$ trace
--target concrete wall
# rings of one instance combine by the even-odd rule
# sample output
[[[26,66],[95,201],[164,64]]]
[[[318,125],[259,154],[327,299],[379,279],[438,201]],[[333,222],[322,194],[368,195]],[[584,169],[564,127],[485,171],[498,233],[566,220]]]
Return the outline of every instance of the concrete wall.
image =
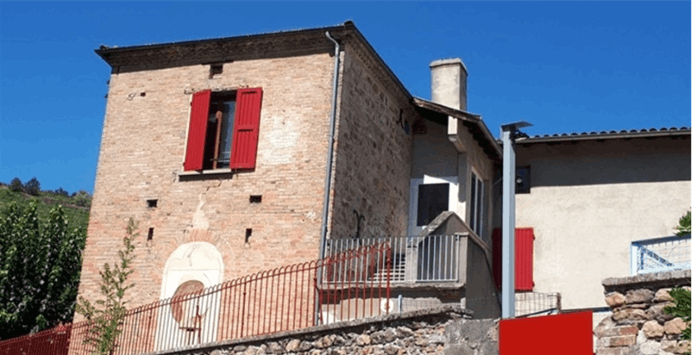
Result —
[[[412,134],[405,129],[417,117],[405,94],[358,43],[351,41],[345,43],[337,138],[335,146],[334,178],[330,238],[346,238],[355,236],[357,229],[357,217],[354,211],[363,216],[360,237],[379,236],[398,236],[406,234],[411,164]]]
[[[605,305],[601,293],[600,280],[609,277],[629,276],[629,247],[631,241],[672,235],[679,218],[690,208],[690,140],[689,136],[682,138],[671,138],[589,141],[555,144],[517,145],[517,166],[531,166],[531,191],[527,194],[518,194],[516,198],[517,217],[516,227],[533,227],[535,233],[534,268],[535,292],[561,292],[563,308],[601,307]]]
[[[227,280],[259,271],[317,258],[318,252],[328,136],[333,61],[328,52],[290,57],[258,58],[230,62],[223,65],[223,73],[209,80],[209,65],[194,65],[155,70],[126,72],[111,75],[107,106],[79,294],[93,300],[98,291],[99,269],[106,262],[116,262],[128,218],[133,216],[139,223],[141,234],[137,240],[131,280],[137,285],[127,293],[131,308],[160,298],[164,265],[177,247],[192,242],[209,242],[221,253],[225,267],[222,279]],[[230,175],[181,176],[192,91],[208,88],[238,89],[242,87],[261,87],[263,91],[256,170]],[[249,195],[262,195],[262,202],[254,205],[249,202]],[[147,208],[146,199],[159,199],[157,208]],[[154,227],[153,239],[147,242],[147,230]],[[246,244],[246,229],[252,229],[252,235]]]

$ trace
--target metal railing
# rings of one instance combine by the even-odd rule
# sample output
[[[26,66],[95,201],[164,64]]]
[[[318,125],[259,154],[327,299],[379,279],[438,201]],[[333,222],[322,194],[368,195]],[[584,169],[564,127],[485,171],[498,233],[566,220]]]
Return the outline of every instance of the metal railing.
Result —
[[[560,313],[562,309],[561,304],[561,297],[560,293],[550,293],[528,292],[523,293],[515,293],[515,317],[527,317],[543,315],[556,314]]]
[[[68,349],[72,328],[72,324],[58,326],[51,329],[45,330],[34,334],[26,335],[0,342],[0,354],[5,355],[43,354],[60,355],[64,355],[68,354]]]
[[[337,239],[332,239],[327,241],[326,255],[333,255],[364,246],[385,243],[391,246],[392,256],[391,282],[394,284],[399,283],[426,282],[458,282],[460,273],[461,249],[460,239],[466,236],[458,233],[457,235],[445,235],[390,237],[385,237]],[[374,274],[374,279],[383,275]]]
[[[131,355],[173,349],[179,349],[202,344],[303,328],[342,321],[376,316],[389,313],[388,303],[390,295],[389,278],[391,263],[391,250],[388,244],[380,243],[347,250],[324,259],[270,270],[243,277],[195,292],[158,301],[128,311],[121,325],[122,332],[118,338],[115,354]],[[65,326],[62,332],[68,335],[56,339],[57,328],[31,336],[22,337],[0,342],[0,354],[67,354],[69,345],[69,354],[90,354],[95,348],[85,340],[99,334],[94,334],[89,320]],[[53,348],[47,348],[47,343],[54,344]],[[375,274],[384,276],[375,279]]]
[[[667,271],[690,268],[690,235],[683,237],[679,237],[675,236],[636,241],[632,242],[630,247],[631,275]]]

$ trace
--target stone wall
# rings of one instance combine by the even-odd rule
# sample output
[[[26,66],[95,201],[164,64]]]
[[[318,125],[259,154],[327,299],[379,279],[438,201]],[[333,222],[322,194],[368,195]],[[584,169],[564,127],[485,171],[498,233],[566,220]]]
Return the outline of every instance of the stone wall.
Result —
[[[392,355],[411,354],[441,354],[498,355],[498,329],[496,320],[471,320],[469,312],[456,306],[446,306],[437,308],[386,316],[375,319],[367,319],[340,323],[287,332],[204,345],[192,349],[161,352],[156,354],[197,355],[227,355],[300,354],[323,355],[372,354]]]
[[[612,308],[612,315],[604,319],[594,330],[594,334],[598,339],[596,345],[596,355],[654,354],[661,355],[686,353],[690,351],[690,342],[686,340],[680,340],[680,334],[687,324],[680,318],[675,318],[662,310],[667,306],[673,305],[672,298],[668,292],[672,287],[681,286],[690,289],[690,270],[677,271],[647,274],[621,278],[610,278],[603,281],[607,304]]]

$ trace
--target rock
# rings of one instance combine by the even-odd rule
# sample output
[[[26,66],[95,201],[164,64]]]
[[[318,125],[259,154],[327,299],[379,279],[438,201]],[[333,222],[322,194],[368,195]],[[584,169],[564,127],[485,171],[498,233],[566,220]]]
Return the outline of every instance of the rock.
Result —
[[[651,306],[646,312],[650,319],[654,319],[662,323],[666,321],[670,320],[674,318],[674,316],[669,314],[665,313],[663,309],[668,306],[675,305],[669,301],[665,303],[658,303]]]
[[[300,344],[299,348],[298,350],[306,352],[305,351],[312,349],[312,345],[310,342],[306,341],[302,341]]]
[[[366,334],[362,334],[356,338],[356,344],[360,346],[368,345],[371,344],[371,340],[372,341],[370,336]]]
[[[416,339],[415,344],[416,345],[420,347],[424,347],[428,345],[428,340],[425,338],[418,338],[420,339]]]
[[[225,353],[220,350],[216,349],[218,350],[214,350],[209,354],[212,355],[224,355]]]
[[[386,342],[390,342],[394,341],[397,337],[397,333],[396,330],[392,329],[393,328],[388,328],[384,333],[384,338]]]
[[[269,342],[267,345],[267,353],[270,354],[281,354],[285,353],[285,350],[284,349],[279,343],[275,342]]]
[[[331,336],[326,336],[319,338],[315,343],[315,347],[322,349],[325,348],[329,348],[333,343],[333,339],[332,341]]]
[[[289,352],[295,352],[299,349],[301,341],[298,339],[291,339],[286,346],[286,351]]]
[[[247,348],[247,347],[242,345],[238,345],[234,347],[233,350],[234,353],[239,353],[244,352]]]
[[[656,302],[666,302],[673,301],[673,299],[668,292],[672,289],[670,288],[663,288],[656,291],[653,301]]]
[[[627,304],[643,303],[647,303],[652,300],[654,295],[653,291],[646,289],[637,289],[635,290],[631,290],[627,291],[625,298],[626,305]]]
[[[385,338],[384,333],[383,331],[379,331],[372,333],[371,336],[372,343],[377,344],[382,344],[386,342]]]
[[[664,330],[666,334],[674,335],[678,335],[679,334],[685,329],[687,325],[686,324],[681,318],[677,317],[669,321],[664,324]]]
[[[413,335],[414,334],[412,330],[410,328],[403,326],[399,326],[401,327],[397,327],[398,336],[401,337],[409,337]]]
[[[677,341],[675,340],[662,339],[661,342],[661,350],[668,352],[672,352],[675,350],[677,343]]]
[[[386,344],[383,349],[385,353],[389,355],[394,355],[399,353],[400,348],[391,344]]]
[[[660,325],[657,321],[653,320],[652,320],[645,322],[642,328],[642,330],[645,336],[650,339],[653,338],[658,338],[663,336],[664,331],[664,327]]]
[[[682,340],[677,343],[674,353],[680,354],[684,354],[689,353],[691,349],[690,342],[689,340]]]
[[[640,354],[649,355],[653,355],[658,354],[661,348],[661,344],[657,341],[649,340],[644,343],[639,345],[639,352]]]
[[[620,309],[614,310],[612,318],[617,322],[622,323],[629,323],[623,321],[637,321],[648,320],[648,317],[645,311],[641,309],[622,308]]]
[[[608,305],[612,308],[618,307],[624,304],[625,304],[625,296],[618,292],[612,292],[607,295],[605,300]]]
[[[345,345],[347,341],[345,340],[347,339],[340,335],[334,335],[333,340],[332,338],[333,344],[333,345],[338,346]]]

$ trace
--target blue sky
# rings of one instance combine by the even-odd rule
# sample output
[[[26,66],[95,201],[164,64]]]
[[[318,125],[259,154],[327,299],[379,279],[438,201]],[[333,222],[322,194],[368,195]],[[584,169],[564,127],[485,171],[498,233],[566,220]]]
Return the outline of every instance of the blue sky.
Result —
[[[16,176],[24,182],[36,176],[44,189],[64,188],[70,192],[82,189],[92,192],[98,156],[109,68],[93,51],[101,44],[123,46],[241,35],[334,25],[351,19],[413,95],[429,99],[429,63],[438,58],[461,57],[469,69],[468,110],[482,115],[491,131],[498,136],[500,123],[527,119],[535,125],[526,132],[535,134],[678,126],[690,126],[690,2],[351,2],[347,3],[243,2],[0,2],[0,181],[7,183]]]

